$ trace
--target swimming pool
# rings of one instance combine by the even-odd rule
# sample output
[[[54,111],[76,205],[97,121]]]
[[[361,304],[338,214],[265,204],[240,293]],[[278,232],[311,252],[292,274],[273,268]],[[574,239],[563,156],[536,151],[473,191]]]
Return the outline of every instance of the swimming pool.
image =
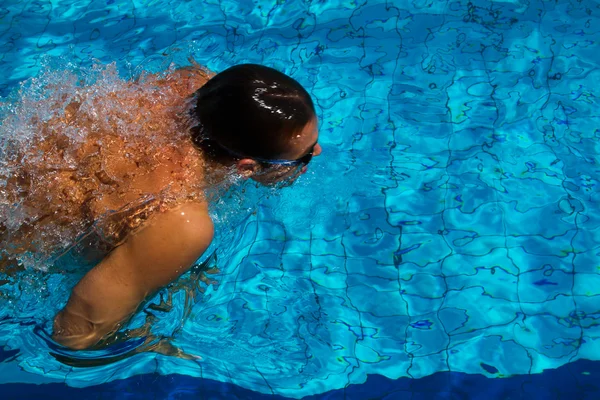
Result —
[[[290,73],[310,90],[320,111],[322,154],[298,183],[277,193],[248,186],[245,201],[232,194],[220,207],[229,211],[233,203],[244,211],[216,221],[221,233],[206,264],[218,266],[217,285],[187,291],[172,288],[173,308],[159,307],[161,292],[132,322],[132,327],[143,327],[147,314],[153,316],[150,332],[102,352],[69,353],[48,341],[52,317],[65,301],[77,275],[61,276],[32,271],[0,288],[0,379],[10,396],[79,389],[86,397],[168,396],[257,398],[271,394],[294,398],[322,394],[333,397],[444,398],[570,397],[598,396],[600,292],[599,145],[598,83],[600,79],[598,4],[593,2],[508,1],[504,2],[264,1],[177,2],[157,1],[10,1],[0,6],[0,89],[5,97],[22,81],[47,68],[66,68],[60,59],[86,67],[114,62],[124,77],[143,69],[164,70],[171,61],[183,64],[188,53],[216,72],[239,62],[264,63]],[[200,356],[203,360],[186,360],[149,351],[161,338],[187,354]]]

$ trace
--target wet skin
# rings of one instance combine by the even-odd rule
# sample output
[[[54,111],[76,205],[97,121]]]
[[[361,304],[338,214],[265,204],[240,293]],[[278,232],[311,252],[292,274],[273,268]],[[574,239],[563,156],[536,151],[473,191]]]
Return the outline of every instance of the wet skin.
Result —
[[[147,297],[185,273],[210,245],[214,232],[213,224],[208,213],[208,206],[205,201],[185,202],[176,207],[152,214],[141,227],[130,234],[99,263],[83,277],[73,290],[66,306],[55,318],[53,340],[73,349],[84,349],[96,344],[116,331],[125,323]],[[306,170],[307,166],[270,166],[249,158],[235,160],[237,171],[244,177],[268,185],[284,182],[291,183]],[[322,152],[318,142],[318,122],[314,118],[295,136],[286,150],[278,155],[277,159],[296,160],[311,152],[316,157]],[[175,79],[165,80],[162,84],[178,86],[184,95],[190,95],[199,87],[197,77],[183,73]],[[154,171],[157,177],[169,177],[169,164]],[[200,180],[208,171],[197,171],[196,175]],[[160,179],[155,181],[157,185],[165,183]],[[124,168],[115,164],[114,169]],[[152,185],[146,179],[144,185]]]

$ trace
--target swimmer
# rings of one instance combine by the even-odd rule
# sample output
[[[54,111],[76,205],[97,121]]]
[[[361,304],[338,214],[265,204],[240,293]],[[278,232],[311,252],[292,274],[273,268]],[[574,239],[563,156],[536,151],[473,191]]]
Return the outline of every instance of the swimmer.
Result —
[[[82,92],[70,99],[60,116],[44,121],[32,121],[42,133],[30,141],[30,148],[12,156],[12,176],[6,178],[2,204],[18,204],[23,217],[17,222],[0,224],[3,260],[23,260],[41,246],[63,247],[67,238],[75,239],[99,259],[73,289],[66,305],[54,318],[53,340],[72,349],[87,349],[108,338],[124,325],[145,299],[186,272],[205,251],[213,239],[213,223],[207,209],[211,199],[206,190],[228,180],[232,174],[267,185],[288,185],[304,173],[311,159],[321,153],[318,137],[318,122],[311,97],[297,81],[271,68],[252,64],[236,65],[215,75],[197,66],[174,71],[162,77],[146,77],[143,81],[123,83],[127,90],[113,89]]]

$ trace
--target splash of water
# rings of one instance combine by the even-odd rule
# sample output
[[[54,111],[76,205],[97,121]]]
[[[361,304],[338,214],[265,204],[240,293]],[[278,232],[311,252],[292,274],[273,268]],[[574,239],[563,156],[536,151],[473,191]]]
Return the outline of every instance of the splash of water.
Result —
[[[134,80],[120,77],[115,64],[97,65],[85,68],[55,59],[46,59],[40,75],[26,81],[0,104],[0,241],[4,260],[13,259],[25,267],[45,269],[53,262],[53,258],[92,228],[101,218],[147,196],[166,198],[173,204],[186,199],[198,198],[202,192],[197,174],[201,160],[188,137],[191,122],[186,111],[189,107],[191,95],[206,77],[206,70],[189,68],[185,80],[180,72],[172,68],[161,74],[147,74],[143,72]],[[169,165],[171,175],[163,178],[162,185],[144,186],[144,180],[154,178],[159,167]]]

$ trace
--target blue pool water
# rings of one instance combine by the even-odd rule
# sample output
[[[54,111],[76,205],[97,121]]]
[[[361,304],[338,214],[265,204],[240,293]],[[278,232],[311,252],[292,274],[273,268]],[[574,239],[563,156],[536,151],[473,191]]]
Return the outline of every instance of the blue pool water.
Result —
[[[0,384],[0,397],[36,396],[131,397],[239,398],[324,396],[331,398],[600,398],[600,215],[599,211],[600,133],[600,6],[595,1],[340,1],[100,1],[9,1],[0,3],[0,90],[7,103],[18,97],[19,82],[49,69],[65,68],[58,59],[86,68],[114,62],[124,78],[145,70],[164,71],[171,62],[184,65],[187,54],[216,72],[239,62],[265,63],[293,75],[313,94],[319,112],[323,153],[297,184],[277,192],[247,187],[243,201],[234,193],[215,209],[219,233],[206,264],[219,267],[214,286],[183,284],[188,290],[164,289],[131,321],[131,328],[142,327],[147,315],[153,315],[151,327],[137,338],[99,352],[68,352],[49,341],[52,316],[61,308],[78,276],[30,271],[0,287]],[[202,358],[191,360],[156,353],[158,342]],[[154,307],[171,293],[174,301],[171,310]]]

